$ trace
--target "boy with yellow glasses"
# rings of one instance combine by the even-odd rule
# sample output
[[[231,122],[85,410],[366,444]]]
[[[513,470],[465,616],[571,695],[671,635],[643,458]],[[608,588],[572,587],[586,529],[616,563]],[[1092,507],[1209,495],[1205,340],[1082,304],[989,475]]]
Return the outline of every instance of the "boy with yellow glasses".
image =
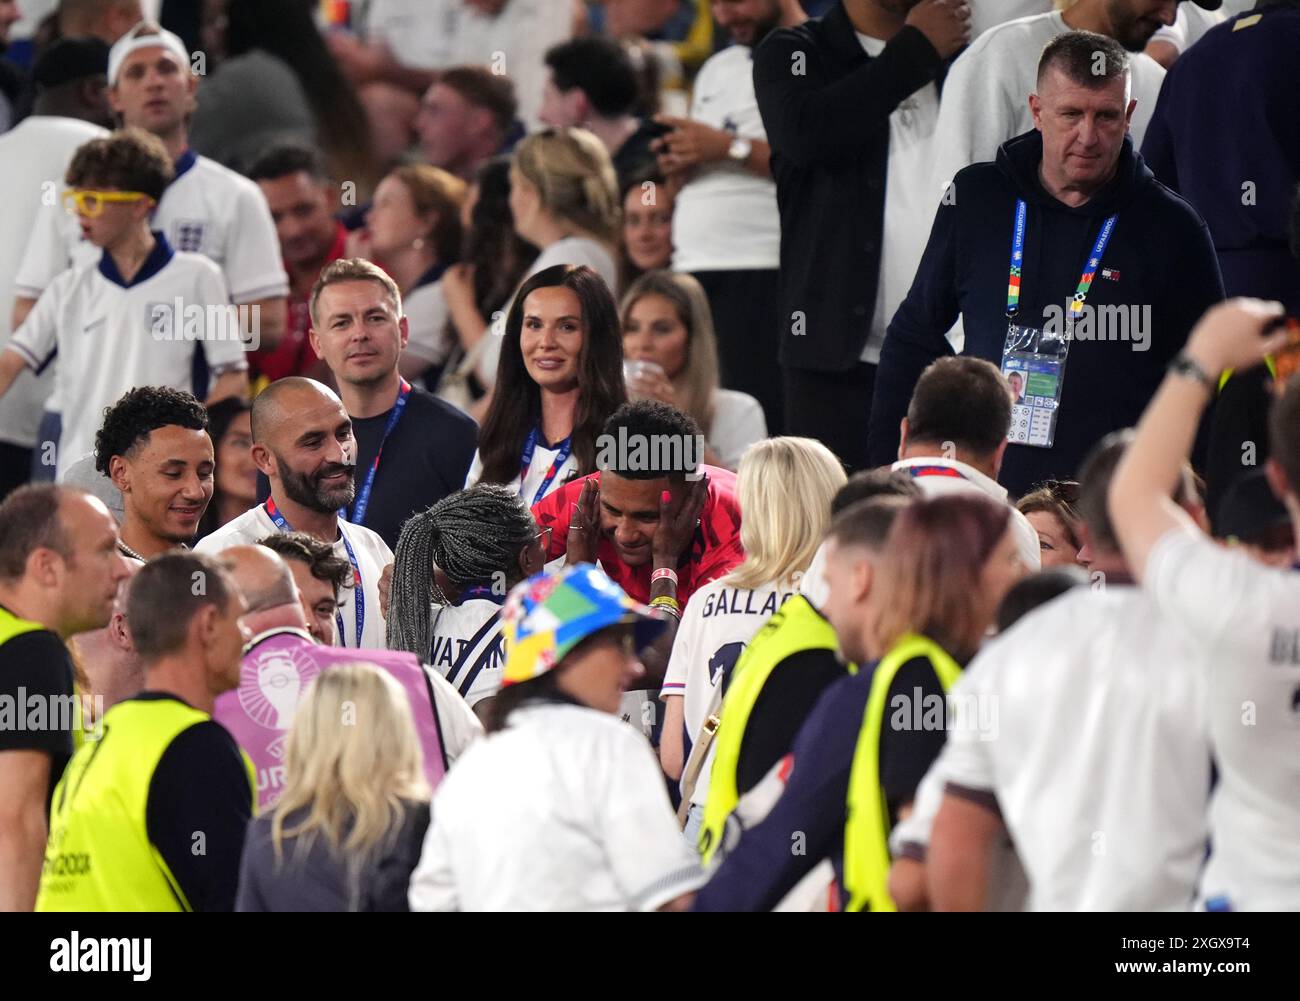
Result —
[[[68,269],[48,287],[0,357],[0,397],[25,365],[39,373],[58,355],[53,400],[61,403],[61,431],[56,449],[41,458],[59,472],[93,449],[103,412],[127,391],[138,386],[168,386],[210,401],[248,392],[244,338],[255,340],[257,318],[235,315],[220,267],[203,255],[173,251],[163,233],[150,231],[151,214],[174,172],[162,142],[143,130],[129,129],[81,145],[66,172],[65,204],[77,218],[84,241],[103,250],[98,261]]]

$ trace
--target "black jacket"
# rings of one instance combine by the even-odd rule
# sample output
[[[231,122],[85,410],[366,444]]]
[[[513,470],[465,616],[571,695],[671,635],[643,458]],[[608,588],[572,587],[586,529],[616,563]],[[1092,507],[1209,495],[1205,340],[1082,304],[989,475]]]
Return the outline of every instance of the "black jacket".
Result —
[[[1186,201],[1157,182],[1125,137],[1115,178],[1086,204],[1072,209],[1048,194],[1037,177],[1042,155],[1042,134],[1032,131],[1003,143],[995,163],[974,164],[956,174],[954,198],[940,207],[912,288],[889,325],[876,379],[869,437],[870,462],[883,465],[896,459],[900,424],[919,374],[932,360],[953,353],[945,334],[960,315],[966,332],[963,352],[1000,365],[1007,327],[1006,305],[1015,202],[1022,197],[1028,206],[1018,323],[1043,327],[1048,306],[1062,312],[1074,290],[1105,216],[1119,216],[1087,300],[1089,307],[1130,306],[1140,309],[1128,340],[1075,340],[1070,347],[1053,449],[1008,445],[1000,479],[1016,496],[1047,477],[1073,478],[1088,450],[1106,433],[1135,424],[1160,381],[1167,363],[1181,348],[1192,326],[1209,306],[1223,298],[1223,285],[1207,225]],[[1140,308],[1150,306],[1149,324],[1142,326]]]
[[[939,77],[944,64],[926,37],[916,27],[903,27],[875,59],[866,55],[841,4],[836,3],[822,19],[771,32],[754,53],[754,81],[758,105],[769,142],[781,222],[780,273],[782,309],[780,363],[789,368],[822,371],[845,371],[857,364],[867,339],[877,293],[889,145],[889,116],[905,98]]]

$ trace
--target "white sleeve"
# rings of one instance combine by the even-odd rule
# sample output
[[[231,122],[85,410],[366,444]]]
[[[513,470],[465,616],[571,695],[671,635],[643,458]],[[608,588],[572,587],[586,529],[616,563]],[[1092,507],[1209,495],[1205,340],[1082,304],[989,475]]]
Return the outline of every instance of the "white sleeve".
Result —
[[[661,690],[661,698],[665,696],[681,696],[685,694],[685,689],[689,679],[690,667],[696,657],[699,645],[698,638],[703,626],[701,609],[704,603],[696,601],[688,603],[682,614],[682,619],[674,639]]]
[[[1208,642],[1216,642],[1227,636],[1257,627],[1264,634],[1264,619],[1270,610],[1278,607],[1277,585],[1286,581],[1284,572],[1260,566],[1243,553],[1223,548],[1198,532],[1176,528],[1162,536],[1151,549],[1146,565],[1145,586],[1159,607],[1188,630]]]
[[[57,277],[53,283],[42,293],[21,326],[13,334],[8,346],[17,352],[30,369],[38,372],[48,364],[56,352],[63,302],[69,286],[75,278],[75,272],[67,271]]]
[[[929,844],[933,823],[942,801],[947,773],[945,765],[945,758],[952,753],[953,743],[948,741],[918,786],[914,799],[911,813],[894,827],[889,836],[889,847],[892,858],[906,857],[923,862]]]
[[[224,267],[231,300],[237,303],[247,303],[263,299],[288,296],[288,280],[281,261],[278,238],[268,206],[259,188],[250,181],[239,186],[236,204],[232,206],[233,224],[229,230],[228,244],[224,249]]]
[[[449,764],[453,764],[475,739],[483,735],[483,726],[469,705],[456,689],[437,670],[426,664],[422,665],[431,685],[434,697],[434,707],[438,717],[443,749]]]
[[[441,280],[430,286],[416,289],[408,296],[403,304],[408,321],[409,337],[404,353],[432,365],[441,365],[447,358],[451,349],[447,327],[450,317]]]
[[[592,763],[597,779],[591,804],[595,812],[596,834],[606,851],[615,880],[636,910],[652,911],[679,896],[697,889],[706,880],[699,858],[681,835],[666,794],[662,773],[649,745],[634,728],[612,728],[600,763]]]
[[[435,806],[431,807],[432,819],[427,832],[419,861],[411,875],[408,896],[411,912],[447,912],[459,910],[459,902],[450,854],[450,840],[439,820],[439,812]]]
[[[721,399],[728,400],[725,406],[718,406],[709,437],[714,450],[727,468],[736,469],[744,453],[750,445],[767,437],[767,428],[762,407],[754,397],[740,392],[731,392]]]
[[[949,184],[957,172],[974,163],[994,160],[1000,144],[1015,134],[1014,125],[1017,119],[1019,102],[1027,100],[1027,94],[1010,95],[1005,75],[999,71],[1009,61],[1025,58],[1025,54],[1006,50],[1005,46],[981,45],[977,43],[955,61],[944,81],[941,104],[933,139],[932,200],[937,209]],[[985,35],[987,40],[997,35]]]
[[[195,302],[204,306],[220,305],[227,308],[218,314],[207,313],[206,335],[199,345],[213,374],[218,375],[225,372],[247,368],[246,348],[240,337],[239,313],[232,307],[228,290],[221,269],[208,259],[194,255],[198,269],[195,282]],[[250,326],[254,327],[250,315]]]
[[[978,707],[998,698],[996,691],[987,691],[991,686],[988,676],[995,664],[1002,644],[996,639],[989,643],[970,665],[948,694],[948,702],[952,718],[944,748],[938,760],[943,761],[944,788],[950,783],[972,791],[991,792],[995,789],[990,735],[983,727]],[[932,804],[937,815],[937,801]]]
[[[56,277],[73,263],[73,218],[63,211],[44,210],[37,213],[21,264],[14,278],[13,296],[37,299],[50,286]]]
[[[469,470],[466,477],[464,488],[468,489],[476,485],[482,475],[483,469],[483,465],[480,451],[476,448]]]

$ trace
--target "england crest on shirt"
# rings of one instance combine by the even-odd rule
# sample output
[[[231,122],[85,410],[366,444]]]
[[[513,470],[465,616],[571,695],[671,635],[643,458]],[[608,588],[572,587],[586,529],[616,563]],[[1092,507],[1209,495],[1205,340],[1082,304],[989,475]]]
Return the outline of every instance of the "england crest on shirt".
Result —
[[[197,253],[201,252],[206,224],[200,220],[178,219],[173,224],[173,236],[172,243],[175,250]]]

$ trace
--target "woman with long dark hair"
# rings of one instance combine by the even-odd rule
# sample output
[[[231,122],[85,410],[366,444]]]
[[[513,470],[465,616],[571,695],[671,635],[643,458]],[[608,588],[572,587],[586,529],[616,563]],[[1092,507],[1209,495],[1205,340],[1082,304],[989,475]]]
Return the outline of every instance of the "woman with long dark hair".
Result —
[[[326,154],[332,177],[355,183],[358,203],[368,198],[378,180],[381,166],[373,161],[369,122],[352,86],[342,74],[315,25],[311,0],[210,0],[205,6],[204,44],[218,66],[204,79],[189,136],[195,149],[239,170],[272,139],[294,138],[316,142]]]
[[[505,325],[496,390],[479,435],[479,446],[466,483],[497,483],[519,492],[529,507],[572,478],[596,471],[596,440],[609,416],[627,400],[622,367],[622,341],[615,304],[606,283],[589,267],[557,265],[529,277],[516,295]]]

